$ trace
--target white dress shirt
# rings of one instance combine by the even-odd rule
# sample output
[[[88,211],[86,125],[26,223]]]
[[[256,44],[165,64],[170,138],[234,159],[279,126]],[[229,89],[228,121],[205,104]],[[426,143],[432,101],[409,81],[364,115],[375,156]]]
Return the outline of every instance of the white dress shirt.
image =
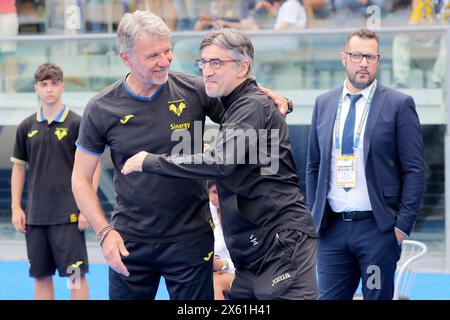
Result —
[[[358,211],[368,211],[372,210],[366,182],[363,147],[364,145],[364,135],[367,119],[363,125],[361,133],[360,140],[356,153],[356,187],[352,188],[347,192],[343,188],[337,187],[337,169],[336,158],[341,156],[342,144],[342,136],[344,125],[350,106],[350,99],[346,94],[352,94],[347,88],[347,78],[344,82],[342,95],[343,99],[339,124],[339,138],[341,149],[336,149],[335,138],[335,128],[334,126],[333,133],[329,187],[327,198],[333,212]],[[362,94],[362,97],[355,103],[355,127],[354,136],[355,138],[363,115],[364,109],[374,83],[356,94]]]

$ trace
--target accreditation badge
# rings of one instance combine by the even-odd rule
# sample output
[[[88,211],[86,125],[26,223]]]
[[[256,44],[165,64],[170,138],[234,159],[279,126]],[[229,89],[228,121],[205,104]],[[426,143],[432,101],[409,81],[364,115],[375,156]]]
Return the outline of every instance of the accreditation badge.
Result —
[[[352,155],[347,155],[343,156],[337,157],[336,164],[337,162],[337,187],[342,188],[352,188],[356,187],[356,156]]]

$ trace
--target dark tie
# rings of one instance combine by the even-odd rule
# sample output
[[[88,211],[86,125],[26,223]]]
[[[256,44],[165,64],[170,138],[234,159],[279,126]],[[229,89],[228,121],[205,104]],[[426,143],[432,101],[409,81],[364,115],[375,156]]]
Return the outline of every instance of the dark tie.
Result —
[[[353,150],[354,139],[355,119],[355,104],[362,96],[361,94],[355,95],[349,95],[351,101],[350,106],[347,117],[345,121],[342,138],[342,155],[353,155],[354,151]]]
[[[347,117],[345,121],[343,132],[342,141],[342,155],[353,155],[354,153],[353,147],[354,141],[355,116],[356,111],[355,110],[355,105],[358,100],[362,97],[362,94],[354,95],[348,95],[351,101],[350,106]],[[347,193],[351,188],[344,188]]]

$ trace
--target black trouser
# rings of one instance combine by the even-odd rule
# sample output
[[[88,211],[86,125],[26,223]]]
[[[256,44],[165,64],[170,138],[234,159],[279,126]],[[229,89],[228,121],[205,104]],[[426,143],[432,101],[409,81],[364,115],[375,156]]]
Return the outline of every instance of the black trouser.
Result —
[[[233,281],[229,295],[229,299],[259,299],[263,300],[276,299],[287,299],[291,300],[300,299],[310,300],[317,299],[316,256],[316,245],[317,240],[312,238],[298,230],[284,230],[276,235],[271,246],[262,259],[262,263],[260,269],[256,272],[249,270],[237,268],[235,280]]]
[[[318,248],[318,274],[320,299],[327,300],[352,300],[361,279],[364,299],[373,300],[392,300],[394,289],[394,279],[397,262],[401,253],[401,247],[397,242],[394,230],[382,232],[378,227],[376,220],[372,218],[350,221],[344,221],[341,215],[335,214],[334,219],[328,217],[328,225],[326,229],[322,229],[319,235]]]
[[[125,244],[130,255],[122,259],[131,275],[126,277],[117,273],[110,268],[109,272],[109,296],[111,300],[135,299],[140,300],[154,300],[159,286],[161,275],[165,278],[167,289],[172,300],[210,300],[214,299],[213,282],[213,261],[214,239],[212,231],[190,239],[175,242],[150,244],[133,242],[126,240]]]

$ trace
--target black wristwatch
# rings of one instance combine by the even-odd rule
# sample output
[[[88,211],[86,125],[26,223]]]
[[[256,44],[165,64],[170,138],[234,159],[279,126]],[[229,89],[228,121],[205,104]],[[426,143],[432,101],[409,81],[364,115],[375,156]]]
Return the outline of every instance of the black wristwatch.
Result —
[[[293,103],[290,99],[287,99],[288,110],[287,110],[286,114],[288,114],[292,112],[294,108]]]

